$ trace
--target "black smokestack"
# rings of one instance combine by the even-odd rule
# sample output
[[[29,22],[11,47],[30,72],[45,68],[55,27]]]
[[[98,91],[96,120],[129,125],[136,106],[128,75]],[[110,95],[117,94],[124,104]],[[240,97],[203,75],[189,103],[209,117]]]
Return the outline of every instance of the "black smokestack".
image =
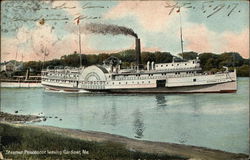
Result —
[[[135,38],[135,42],[136,46],[135,44],[136,59],[136,67],[137,65],[140,70],[142,68],[141,57],[141,52],[140,39],[139,38]]]
[[[135,47],[136,53],[136,67],[137,65],[140,70],[143,66],[141,62],[141,51],[140,40],[135,32],[130,28],[129,28],[122,26],[115,25],[111,25],[96,23],[88,23],[82,28],[83,30],[83,32],[88,33],[100,34],[107,35],[105,34],[118,35],[120,34],[125,35],[129,35],[135,37],[135,41],[136,45]]]
[[[129,35],[134,37],[137,38],[137,34],[130,28],[129,28],[122,26],[115,25],[111,25],[96,23],[88,23],[90,24],[86,24],[83,29],[84,29],[84,32],[91,33],[100,34],[107,35],[105,34],[117,35],[121,34],[125,35]]]

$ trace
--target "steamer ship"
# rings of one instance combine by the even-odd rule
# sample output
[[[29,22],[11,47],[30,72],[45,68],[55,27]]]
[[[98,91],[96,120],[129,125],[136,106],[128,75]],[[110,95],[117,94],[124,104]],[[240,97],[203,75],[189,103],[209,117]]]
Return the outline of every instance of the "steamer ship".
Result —
[[[58,68],[50,69],[49,68],[42,70],[42,78],[41,83],[47,90],[70,92],[93,92],[116,93],[220,93],[237,92],[237,83],[236,70],[229,72],[226,66],[225,71],[211,74],[210,73],[202,72],[202,68],[200,66],[200,61],[198,57],[195,59],[176,63],[174,59],[171,63],[161,63],[149,62],[145,65],[141,64],[140,38],[135,38],[136,65],[128,69],[121,69],[121,61],[115,57],[111,57],[104,61],[102,65],[94,65],[86,67],[74,68],[66,67],[62,69]]]

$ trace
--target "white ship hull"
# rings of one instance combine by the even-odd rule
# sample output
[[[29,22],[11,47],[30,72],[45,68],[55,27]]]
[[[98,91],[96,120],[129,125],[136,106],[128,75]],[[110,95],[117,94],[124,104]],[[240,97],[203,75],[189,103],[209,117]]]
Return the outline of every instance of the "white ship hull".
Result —
[[[237,84],[234,80],[234,82],[229,82],[217,84],[203,85],[194,86],[180,87],[173,87],[155,88],[151,88],[131,89],[109,90],[109,92],[114,93],[232,93],[237,91]]]
[[[149,93],[147,94],[154,93],[233,93],[237,91],[237,82],[235,81],[231,81],[233,82],[228,82],[216,84],[200,85],[195,86],[177,87],[170,87],[150,88],[144,88],[124,89],[126,88],[118,89],[85,89],[79,88],[67,87],[51,85],[47,85],[43,84],[44,87],[48,90],[56,91],[73,92],[81,93],[90,92],[94,92],[94,93],[98,92],[103,93],[103,92],[108,93]]]

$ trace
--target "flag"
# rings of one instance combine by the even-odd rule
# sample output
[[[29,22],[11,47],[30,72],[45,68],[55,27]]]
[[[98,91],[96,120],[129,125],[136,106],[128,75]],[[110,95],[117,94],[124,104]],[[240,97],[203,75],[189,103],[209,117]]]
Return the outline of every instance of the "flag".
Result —
[[[78,26],[80,22],[80,18],[77,18],[77,24]]]

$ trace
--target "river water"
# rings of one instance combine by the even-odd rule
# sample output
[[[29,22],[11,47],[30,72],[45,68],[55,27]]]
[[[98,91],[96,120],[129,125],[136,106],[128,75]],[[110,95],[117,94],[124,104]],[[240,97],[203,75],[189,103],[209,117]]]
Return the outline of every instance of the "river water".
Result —
[[[121,135],[132,138],[137,139],[184,144],[200,146],[232,152],[241,153],[248,153],[249,149],[248,142],[249,132],[248,134],[249,122],[249,78],[238,78],[238,89],[237,93],[220,94],[175,94],[171,95],[167,94],[151,95],[129,95],[95,94],[59,93],[47,92],[40,88],[27,89],[1,88],[1,106],[3,111],[11,113],[18,110],[18,114],[37,114],[41,113],[46,116],[52,117],[43,122],[35,123],[37,125],[48,125],[67,128],[98,131]]]

